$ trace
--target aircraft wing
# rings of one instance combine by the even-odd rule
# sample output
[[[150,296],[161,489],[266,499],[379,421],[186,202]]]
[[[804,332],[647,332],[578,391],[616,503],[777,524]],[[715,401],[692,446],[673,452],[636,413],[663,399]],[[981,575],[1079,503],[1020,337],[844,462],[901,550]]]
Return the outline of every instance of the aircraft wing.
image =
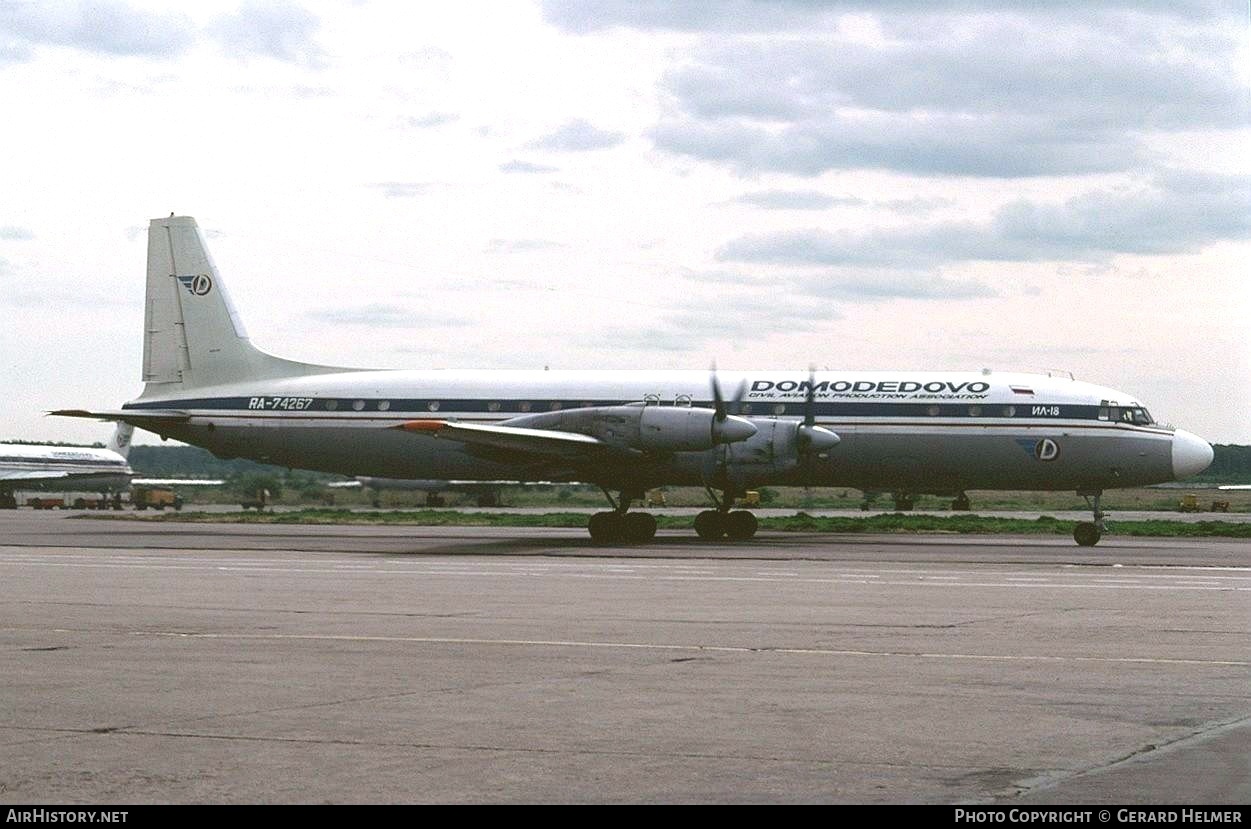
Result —
[[[1222,485],[1217,488],[1223,491],[1230,491],[1251,490],[1251,485]]]
[[[8,483],[61,480],[73,477],[73,473],[54,471],[14,471],[0,470],[0,481]]]
[[[415,433],[450,439],[464,444],[549,457],[572,458],[586,457],[609,448],[607,444],[592,436],[572,432],[438,420],[416,420],[403,423],[395,428]]]

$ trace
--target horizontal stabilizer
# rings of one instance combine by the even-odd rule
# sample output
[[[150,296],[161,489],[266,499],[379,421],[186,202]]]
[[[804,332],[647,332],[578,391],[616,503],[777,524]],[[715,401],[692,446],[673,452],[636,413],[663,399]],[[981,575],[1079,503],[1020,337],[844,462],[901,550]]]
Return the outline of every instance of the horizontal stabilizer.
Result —
[[[145,409],[141,411],[130,409],[95,411],[68,409],[48,412],[49,415],[123,422],[142,427],[149,423],[187,422],[190,418],[190,413],[180,410],[163,410]]]

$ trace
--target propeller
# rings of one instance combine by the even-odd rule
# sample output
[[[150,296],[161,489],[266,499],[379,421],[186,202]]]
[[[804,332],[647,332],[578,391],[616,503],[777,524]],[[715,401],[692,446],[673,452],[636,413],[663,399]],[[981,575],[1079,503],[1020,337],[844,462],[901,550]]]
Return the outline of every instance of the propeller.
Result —
[[[727,401],[719,383],[715,360],[710,367],[710,380],[713,399],[714,417],[713,427],[714,437],[721,446],[716,450],[705,455],[703,475],[706,485],[724,489],[729,486],[727,475],[727,458],[730,433],[742,430],[745,434],[737,436],[733,440],[747,439],[756,433],[756,427],[749,419],[739,417],[741,402],[747,391],[746,379],[742,380],[731,398]]]
[[[831,430],[815,425],[815,366],[810,364],[808,381],[805,397],[802,424],[798,427],[796,435],[798,448],[803,460],[805,486],[809,485],[812,478],[813,462],[814,456],[831,449],[840,442],[839,436]]]
[[[721,391],[716,372],[715,362],[711,368],[712,376],[711,380],[714,403],[714,420],[712,426],[714,440],[718,443],[732,443],[748,439],[756,434],[757,428],[748,420],[737,416],[740,401],[746,390],[746,381],[742,382],[728,406]],[[728,411],[732,408],[733,412]]]
[[[718,423],[723,423],[729,415],[738,415],[742,399],[746,392],[746,380],[741,381],[733,396],[730,400],[728,406],[722,393],[718,379],[716,363],[714,362],[711,367],[711,382],[714,404],[715,418]]]

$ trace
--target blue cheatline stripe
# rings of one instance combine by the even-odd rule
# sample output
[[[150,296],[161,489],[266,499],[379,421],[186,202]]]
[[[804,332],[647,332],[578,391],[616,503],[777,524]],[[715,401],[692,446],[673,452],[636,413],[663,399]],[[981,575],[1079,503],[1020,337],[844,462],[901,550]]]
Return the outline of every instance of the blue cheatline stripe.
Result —
[[[166,409],[233,412],[376,413],[414,418],[439,418],[443,412],[522,415],[581,408],[626,405],[639,402],[614,400],[439,398],[398,399],[392,398],[334,398],[272,396],[258,397],[200,398],[132,403],[124,406],[124,410]],[[814,401],[812,409],[815,416],[826,418],[848,417],[925,418],[999,418],[1063,420],[1098,420],[1099,407],[1092,405],[1028,403],[986,403],[975,401],[956,403],[904,402]],[[803,415],[806,409],[803,402],[752,402],[739,405],[737,413],[750,416]],[[713,408],[713,401],[692,401],[691,406]]]

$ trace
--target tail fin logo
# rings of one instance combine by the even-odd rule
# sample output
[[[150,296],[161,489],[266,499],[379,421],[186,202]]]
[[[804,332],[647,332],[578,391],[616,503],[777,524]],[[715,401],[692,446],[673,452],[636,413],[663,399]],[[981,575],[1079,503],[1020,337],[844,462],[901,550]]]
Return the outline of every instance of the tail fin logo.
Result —
[[[212,280],[210,276],[206,274],[197,274],[199,275],[180,276],[176,276],[177,279],[188,292],[196,296],[203,296],[208,294],[212,289]]]

